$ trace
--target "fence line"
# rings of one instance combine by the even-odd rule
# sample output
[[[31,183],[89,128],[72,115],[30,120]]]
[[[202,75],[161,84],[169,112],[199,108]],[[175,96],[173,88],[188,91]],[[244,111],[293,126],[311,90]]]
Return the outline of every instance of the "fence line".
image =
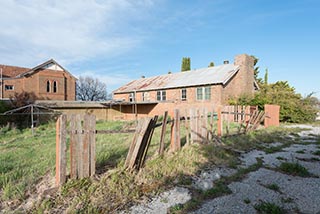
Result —
[[[270,119],[279,115],[279,107],[269,106],[267,108],[273,110],[268,112],[258,111],[257,107],[233,106],[218,107],[216,112],[213,108],[210,113],[206,108],[196,109],[192,108],[183,115],[175,108],[173,120],[168,121],[168,112],[164,112],[163,122],[157,124],[158,114],[153,118],[142,118],[138,123],[125,162],[125,167],[130,170],[135,169],[139,170],[144,165],[155,128],[161,127],[158,155],[163,155],[165,150],[165,137],[167,125],[171,123],[170,151],[175,152],[181,149],[181,136],[180,129],[184,126],[186,130],[186,144],[201,143],[208,143],[212,141],[221,142],[219,139],[224,134],[230,134],[230,122],[236,122],[240,125],[236,133],[245,133],[253,130],[257,128],[264,118],[269,118],[269,125],[275,121]],[[94,115],[87,115],[83,116],[83,125],[81,115],[71,115],[68,132],[66,115],[61,115],[58,119],[56,125],[56,184],[59,185],[66,182],[67,162],[67,135],[70,134],[70,178],[82,178],[91,176],[95,174],[95,164],[96,156],[95,152],[96,134],[129,133],[133,130],[116,131],[110,130],[96,130],[96,119]],[[224,133],[224,120],[226,124]]]

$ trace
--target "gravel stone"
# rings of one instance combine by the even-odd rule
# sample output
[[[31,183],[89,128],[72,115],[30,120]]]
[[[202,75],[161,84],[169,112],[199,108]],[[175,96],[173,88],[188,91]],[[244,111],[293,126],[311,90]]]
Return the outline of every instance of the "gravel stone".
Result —
[[[320,165],[318,160],[319,156],[313,155],[313,152],[319,150],[318,146],[313,144],[294,144],[290,146],[282,149],[283,151],[267,154],[263,151],[253,150],[247,153],[241,155],[240,159],[242,163],[241,167],[247,167],[258,162],[255,158],[262,158],[264,167],[273,168],[278,166],[283,162],[297,162],[306,168],[312,173],[319,177],[305,177],[293,176],[269,169],[263,167],[256,171],[250,173],[241,181],[232,183],[227,186],[232,190],[232,194],[205,201],[201,208],[193,212],[195,214],[223,214],[237,214],[242,213],[246,214],[257,213],[253,206],[263,201],[273,203],[289,211],[289,213],[296,213],[297,209],[302,213],[320,213]],[[146,213],[150,214],[167,213],[168,208],[178,204],[183,204],[192,198],[187,188],[177,187],[154,198],[150,202],[140,205],[133,206],[128,213]],[[199,176],[193,178],[193,187],[205,190],[213,187],[213,182],[223,176],[228,176],[236,172],[234,169],[222,168],[215,168],[211,170],[201,172]],[[296,125],[288,127],[296,127],[310,129],[299,133],[301,140],[309,143],[316,142],[316,137],[320,135],[320,127],[314,127],[310,125]],[[273,190],[266,186],[271,184],[275,184],[279,187],[279,191]],[[282,146],[281,142],[264,145],[268,147]]]
[[[209,171],[205,171],[201,172],[200,176],[198,177],[193,178],[193,187],[199,189],[203,190],[207,190],[211,188],[213,188],[213,181],[217,180],[221,178],[221,176],[229,176],[235,173],[236,171],[235,169],[231,169],[222,167],[218,168],[216,168]]]
[[[167,209],[175,205],[179,204],[183,204],[190,200],[191,196],[188,189],[179,187],[175,187],[175,188],[169,191],[163,193],[157,197],[153,198],[151,201],[146,204],[138,205],[131,207],[129,213],[134,214],[165,214],[167,213]]]

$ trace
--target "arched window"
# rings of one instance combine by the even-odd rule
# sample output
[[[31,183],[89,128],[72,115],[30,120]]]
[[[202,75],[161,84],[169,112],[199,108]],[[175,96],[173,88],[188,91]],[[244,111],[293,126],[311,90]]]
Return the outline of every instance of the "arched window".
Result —
[[[50,88],[51,85],[49,80],[47,80],[46,87],[46,91],[49,92],[50,92],[50,90],[51,86]]]
[[[54,81],[53,84],[53,93],[57,93],[57,81]]]

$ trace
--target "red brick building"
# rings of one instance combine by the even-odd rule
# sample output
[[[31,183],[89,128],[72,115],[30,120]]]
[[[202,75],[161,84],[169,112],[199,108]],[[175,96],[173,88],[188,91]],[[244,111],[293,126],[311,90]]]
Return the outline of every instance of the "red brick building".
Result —
[[[146,116],[161,115],[164,111],[168,111],[171,116],[175,108],[186,110],[192,107],[204,107],[211,109],[215,106],[226,104],[229,98],[237,97],[240,95],[252,95],[258,87],[254,79],[254,60],[250,55],[243,54],[236,56],[233,64],[229,64],[226,60],[223,65],[169,74],[147,78],[142,78],[133,81],[121,87],[113,92],[113,98],[124,103],[132,103],[121,106],[121,112],[125,113],[127,119],[132,119],[136,116]]]
[[[23,91],[30,92],[34,92],[38,99],[47,100],[67,100],[72,101],[76,99],[76,78],[70,73],[55,61],[56,60],[51,59],[44,63],[33,68],[25,68],[13,66],[4,65],[0,65],[0,99],[8,99],[13,96],[15,92],[19,93]]]

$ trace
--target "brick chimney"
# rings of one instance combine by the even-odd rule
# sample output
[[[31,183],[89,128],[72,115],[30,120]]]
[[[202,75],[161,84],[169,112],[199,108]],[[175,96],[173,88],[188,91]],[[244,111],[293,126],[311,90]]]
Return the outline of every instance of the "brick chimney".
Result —
[[[243,94],[252,95],[254,92],[254,58],[246,54],[239,54],[241,55],[236,55],[235,58],[234,65],[235,65],[239,66],[239,70],[235,77],[236,79],[236,84],[238,84],[238,95]]]

